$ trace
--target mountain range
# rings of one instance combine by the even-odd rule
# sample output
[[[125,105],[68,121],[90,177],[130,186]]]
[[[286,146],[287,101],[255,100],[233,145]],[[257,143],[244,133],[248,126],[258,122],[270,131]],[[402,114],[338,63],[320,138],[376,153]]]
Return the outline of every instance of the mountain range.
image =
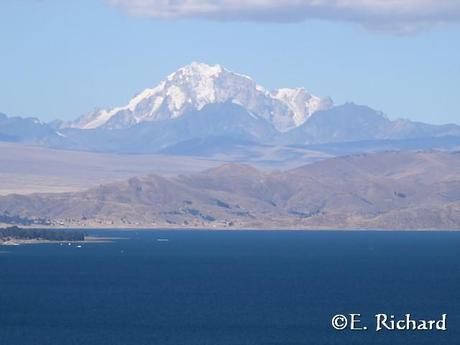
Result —
[[[367,106],[350,103],[336,105],[330,98],[316,96],[302,88],[265,89],[247,76],[232,72],[222,66],[193,63],[170,75],[156,86],[142,91],[123,106],[97,110],[69,122],[57,121],[46,123],[35,118],[9,117],[0,113],[0,178],[0,223],[11,224],[77,227],[274,228],[306,229],[319,228],[350,229],[360,228],[397,229],[457,229],[460,221],[460,125],[433,125],[406,120],[392,120],[383,113]]]
[[[198,173],[169,177],[154,175],[133,178],[120,182],[110,183],[79,192],[0,196],[0,222],[22,224],[41,224],[74,227],[138,227],[233,228],[272,228],[309,229],[316,228],[345,229],[457,229],[460,222],[460,154],[443,152],[409,152],[401,151],[344,156],[324,160],[282,172],[278,171],[266,172],[247,165],[227,164]]]
[[[367,151],[369,141],[392,141],[391,147],[404,149],[409,141],[413,146],[414,140],[423,139],[424,147],[429,143],[450,142],[460,137],[460,126],[452,124],[439,126],[404,120],[391,120],[381,112],[368,107],[350,103],[335,105],[330,98],[316,96],[302,88],[284,88],[270,91],[259,85],[248,76],[232,72],[220,65],[209,65],[195,62],[169,75],[155,87],[144,90],[130,100],[128,104],[110,109],[100,109],[69,122],[57,121],[45,123],[33,118],[8,117],[0,114],[0,140],[46,146],[50,148],[119,153],[153,153],[206,156],[210,154],[209,147],[217,147],[227,151],[243,147],[331,145],[362,142],[362,151]]]

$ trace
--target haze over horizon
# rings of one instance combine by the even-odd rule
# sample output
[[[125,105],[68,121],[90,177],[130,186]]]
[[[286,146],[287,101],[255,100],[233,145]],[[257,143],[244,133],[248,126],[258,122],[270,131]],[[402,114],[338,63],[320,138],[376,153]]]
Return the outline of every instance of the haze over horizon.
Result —
[[[329,96],[338,104],[349,102],[368,105],[387,114],[391,118],[404,118],[431,123],[458,123],[458,81],[460,77],[459,6],[449,1],[440,6],[431,1],[410,1],[403,11],[398,11],[398,1],[383,9],[396,15],[378,17],[376,10],[382,10],[378,2],[370,1],[346,8],[349,17],[338,16],[339,10],[324,0],[320,9],[313,10],[309,0],[298,7],[288,0],[284,11],[274,10],[272,1],[242,4],[224,0],[209,7],[194,6],[193,1],[188,1],[189,7],[160,5],[155,1],[84,1],[73,3],[45,0],[41,1],[7,1],[0,4],[0,11],[4,14],[0,34],[4,49],[0,58],[0,72],[4,80],[0,88],[0,111],[12,116],[35,116],[47,121],[57,118],[71,120],[98,107],[107,108],[123,105],[136,93],[156,85],[169,74],[193,61],[222,65],[233,71],[249,75],[258,83],[269,89],[285,87],[304,87],[318,96]]]

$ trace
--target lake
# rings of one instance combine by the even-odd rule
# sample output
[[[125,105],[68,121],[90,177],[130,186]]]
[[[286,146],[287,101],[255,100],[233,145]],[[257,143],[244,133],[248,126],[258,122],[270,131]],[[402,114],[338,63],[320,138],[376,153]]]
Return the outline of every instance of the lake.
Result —
[[[48,244],[0,247],[0,344],[11,345],[220,345],[425,345],[459,344],[460,337],[460,233],[448,232],[351,232],[237,231],[91,231],[92,235],[121,237],[110,243],[88,243],[79,248],[75,245]],[[442,314],[448,314],[448,331],[396,331],[374,332],[374,316],[377,312],[402,316],[408,312],[419,319],[440,318]],[[362,323],[370,326],[367,331],[336,331],[330,323],[335,314],[361,313]]]

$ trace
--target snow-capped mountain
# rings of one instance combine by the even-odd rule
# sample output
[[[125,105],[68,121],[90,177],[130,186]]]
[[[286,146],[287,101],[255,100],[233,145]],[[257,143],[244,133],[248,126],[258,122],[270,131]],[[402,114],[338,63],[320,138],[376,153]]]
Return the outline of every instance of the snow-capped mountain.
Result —
[[[123,153],[157,153],[195,155],[221,155],[233,154],[237,157],[257,157],[262,151],[277,147],[285,147],[309,145],[331,145],[331,152],[343,151],[348,141],[349,150],[366,151],[369,146],[380,148],[437,148],[458,149],[460,138],[460,125],[432,125],[405,120],[392,120],[381,112],[368,107],[350,103],[333,106],[331,99],[314,96],[302,88],[285,88],[269,91],[246,76],[232,72],[219,65],[212,66],[200,63],[192,63],[170,75],[156,87],[145,90],[130,100],[127,105],[107,110],[99,110],[84,116],[71,123],[56,121],[46,124],[34,119],[11,118],[0,114],[0,141],[12,141],[63,149]],[[292,157],[289,147],[285,157]],[[371,141],[380,142],[374,145]]]
[[[330,109],[333,104],[330,98],[321,98],[311,94],[303,88],[284,88],[270,92],[247,76],[230,71],[220,65],[211,66],[203,63],[193,62],[170,75],[155,87],[143,91],[130,100],[126,106],[118,107],[108,110],[98,110],[82,117],[71,123],[69,127],[84,129],[102,128],[109,129],[127,128],[138,123],[178,118],[190,112],[200,110],[210,104],[232,102],[244,108],[255,117],[265,119],[279,131],[284,132],[300,126],[316,111]]]

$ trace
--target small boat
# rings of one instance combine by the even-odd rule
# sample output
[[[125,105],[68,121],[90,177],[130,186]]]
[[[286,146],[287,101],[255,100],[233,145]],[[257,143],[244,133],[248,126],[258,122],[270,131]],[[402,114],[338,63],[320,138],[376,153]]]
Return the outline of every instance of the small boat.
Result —
[[[165,238],[158,238],[157,241],[160,242],[169,242],[169,239]]]

